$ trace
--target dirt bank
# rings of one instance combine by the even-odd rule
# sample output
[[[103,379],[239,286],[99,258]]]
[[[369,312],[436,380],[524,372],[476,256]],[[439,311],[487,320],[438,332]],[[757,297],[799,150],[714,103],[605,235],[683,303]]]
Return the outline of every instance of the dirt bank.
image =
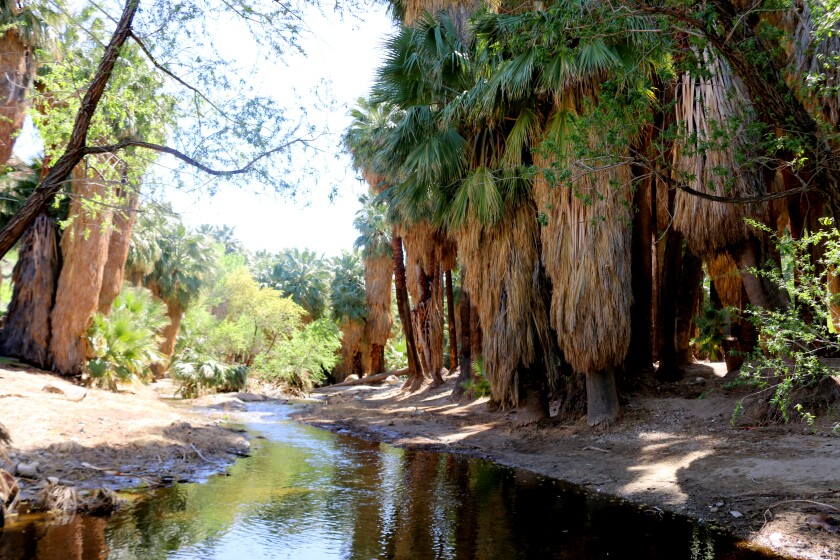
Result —
[[[93,489],[104,488],[112,489],[200,480],[213,473],[222,471],[239,455],[247,453],[250,444],[243,434],[217,425],[224,415],[224,408],[215,417],[171,397],[175,387],[166,380],[148,386],[134,385],[118,393],[81,387],[53,375],[27,368],[0,366],[0,420],[12,437],[12,447],[3,467],[12,472],[16,469],[26,475],[18,477],[23,501],[37,502],[44,488],[49,484],[73,488],[79,491],[78,502],[81,507]],[[199,404],[213,406],[215,402],[211,399]]]
[[[840,559],[840,536],[837,523],[840,518],[840,439],[832,434],[829,418],[815,428],[797,424],[769,426],[750,425],[748,421],[734,427],[729,423],[736,402],[746,392],[724,388],[721,365],[696,365],[683,382],[661,386],[651,385],[631,396],[618,423],[606,429],[592,431],[583,421],[540,427],[514,428],[515,413],[487,411],[486,398],[463,404],[452,403],[450,396],[455,377],[450,377],[443,386],[407,395],[397,387],[368,387],[325,388],[315,391],[327,404],[310,406],[296,416],[300,421],[332,430],[347,430],[360,436],[401,445],[467,453],[582,485],[656,507],[688,515],[721,525],[754,543],[794,557],[813,559]]]

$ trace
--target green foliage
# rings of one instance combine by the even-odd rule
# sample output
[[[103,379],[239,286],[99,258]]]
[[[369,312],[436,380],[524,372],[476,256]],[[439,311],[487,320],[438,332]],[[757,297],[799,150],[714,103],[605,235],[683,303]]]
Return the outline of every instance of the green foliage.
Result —
[[[330,287],[330,297],[332,309],[332,318],[340,324],[344,322],[363,322],[367,317],[368,309],[365,295],[364,274],[364,269],[358,253],[344,251],[341,256],[334,258],[332,263],[333,277]]]
[[[273,256],[263,254],[257,256],[252,270],[258,282],[264,286],[274,288],[290,298],[307,312],[311,318],[318,319],[323,316],[328,304],[327,298],[329,279],[329,271],[322,257],[309,249],[300,250],[296,248],[286,250]]]
[[[840,301],[829,289],[829,275],[840,266],[840,234],[830,219],[824,219],[820,231],[807,233],[798,240],[786,235],[779,237],[767,227],[753,222],[753,226],[763,230],[771,237],[780,253],[795,264],[795,271],[770,261],[763,269],[750,271],[768,280],[790,295],[790,303],[787,309],[766,309],[750,306],[745,315],[759,329],[760,343],[751,363],[742,367],[742,375],[746,381],[757,386],[761,392],[769,394],[771,403],[785,422],[789,421],[793,412],[806,421],[809,417],[806,403],[795,401],[807,399],[808,392],[814,391],[821,380],[833,373],[821,358],[840,352],[840,336],[832,326],[831,305],[837,305]],[[812,254],[820,255],[815,259]]]
[[[289,339],[280,342],[272,352],[261,355],[254,360],[253,371],[262,378],[273,383],[281,383],[293,392],[308,392],[314,385],[323,381],[326,377],[325,373],[334,367],[338,360],[337,352],[341,345],[341,334],[337,326],[329,319],[320,319],[309,324]]]
[[[483,359],[479,356],[474,359],[472,366],[473,370],[473,378],[467,381],[464,386],[464,394],[471,398],[491,397],[491,387],[484,373]]]
[[[699,331],[699,335],[691,340],[691,344],[695,346],[701,356],[707,356],[710,361],[720,361],[723,357],[723,351],[722,343],[727,334],[728,326],[730,322],[730,314],[728,309],[717,309],[707,298],[703,304],[702,312],[694,319]]]
[[[240,364],[228,364],[191,352],[185,352],[171,364],[170,374],[174,380],[180,384],[177,393],[186,398],[195,398],[208,391],[226,392],[239,391],[245,388],[248,375],[248,367]]]
[[[156,333],[168,322],[163,306],[152,298],[147,289],[125,286],[112,305],[111,313],[107,316],[96,314],[87,336],[94,356],[88,363],[88,371],[95,384],[115,391],[118,384],[135,380],[148,381],[151,377],[150,365],[163,359],[158,350],[160,338]]]
[[[372,199],[367,194],[358,198],[363,207],[357,212],[353,222],[354,227],[360,234],[354,242],[354,248],[361,251],[363,258],[368,259],[373,259],[392,256],[392,249],[391,226],[387,218],[385,205]]]

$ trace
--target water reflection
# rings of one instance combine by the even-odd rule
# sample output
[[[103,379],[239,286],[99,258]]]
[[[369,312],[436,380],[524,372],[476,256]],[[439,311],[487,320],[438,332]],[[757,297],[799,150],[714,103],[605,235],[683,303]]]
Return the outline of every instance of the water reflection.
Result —
[[[48,526],[34,520],[24,520],[1,534],[0,558],[9,560],[200,559],[324,558],[469,559],[559,558],[564,559],[633,558],[690,560],[768,558],[758,552],[740,549],[727,537],[677,516],[641,511],[617,500],[521,471],[498,467],[483,461],[427,452],[413,452],[333,434],[288,422],[277,409],[261,408],[251,424],[268,439],[255,441],[255,455],[234,465],[228,476],[215,477],[206,484],[176,486],[142,498],[109,520],[77,517],[68,523]]]

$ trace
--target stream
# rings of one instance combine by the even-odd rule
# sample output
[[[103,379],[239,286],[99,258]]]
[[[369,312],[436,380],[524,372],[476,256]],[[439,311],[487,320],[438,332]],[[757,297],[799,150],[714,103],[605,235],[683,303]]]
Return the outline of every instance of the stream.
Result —
[[[407,450],[297,424],[288,418],[291,406],[257,403],[249,405],[243,426],[253,433],[251,457],[238,461],[227,473],[200,484],[183,484],[148,492],[127,493],[130,503],[111,517],[76,516],[59,524],[32,517],[0,533],[0,560],[293,559],[297,560],[394,558],[401,559],[599,559],[692,560],[781,558],[746,546],[718,530],[681,516],[632,505],[620,499],[521,470],[499,466],[483,460],[442,453]]]

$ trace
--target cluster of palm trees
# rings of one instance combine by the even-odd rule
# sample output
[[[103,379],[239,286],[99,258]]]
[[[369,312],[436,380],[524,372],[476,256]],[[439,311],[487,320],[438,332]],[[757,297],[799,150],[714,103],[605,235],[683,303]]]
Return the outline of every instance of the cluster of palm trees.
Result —
[[[784,294],[748,269],[775,257],[764,233],[746,224],[746,217],[798,234],[825,214],[824,205],[813,197],[765,202],[767,193],[789,189],[795,170],[765,144],[773,129],[762,128],[745,86],[714,46],[699,43],[686,50],[686,36],[669,29],[666,22],[623,5],[566,0],[481,10],[459,3],[425,6],[441,10],[433,15],[415,5],[395,11],[411,15],[385,44],[384,60],[369,98],[359,101],[344,142],[391,226],[396,290],[413,375],[439,382],[442,317],[441,279],[458,266],[463,281],[460,316],[471,328],[459,336],[482,342],[463,352],[462,380],[469,379],[470,362],[479,352],[496,404],[516,408],[522,424],[547,418],[549,395],[561,399],[564,411],[586,410],[590,425],[613,421],[620,410],[615,385],[647,369],[664,381],[679,379],[681,367],[693,359],[690,342],[704,297],[701,287],[705,273],[710,277],[713,304],[738,308],[750,303],[770,308],[786,305]],[[742,355],[755,345],[755,330],[744,321],[733,325],[730,346]],[[800,200],[812,206],[801,213]]]

